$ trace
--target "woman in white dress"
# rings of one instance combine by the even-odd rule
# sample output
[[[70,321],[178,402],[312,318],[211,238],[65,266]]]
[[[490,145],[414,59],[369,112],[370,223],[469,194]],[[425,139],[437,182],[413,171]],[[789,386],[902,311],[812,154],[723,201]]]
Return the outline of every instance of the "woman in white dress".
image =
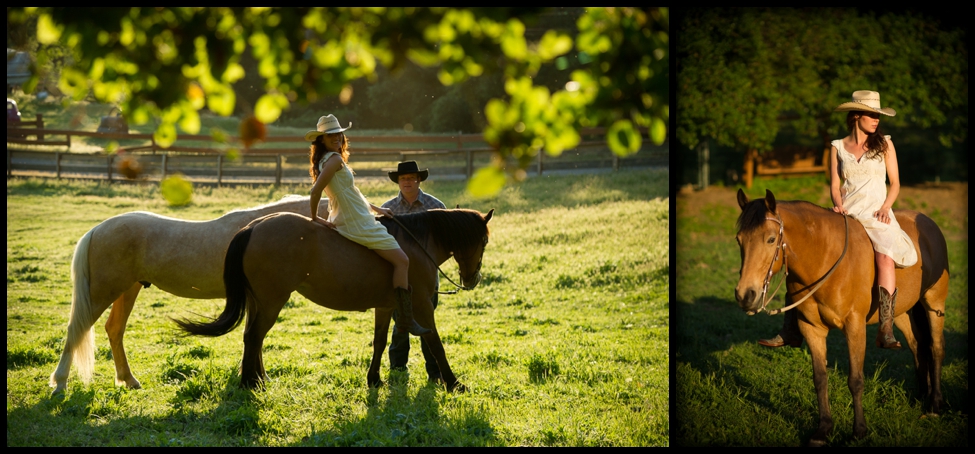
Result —
[[[894,268],[911,266],[917,263],[917,254],[913,243],[899,225],[891,209],[901,189],[895,147],[889,136],[882,135],[879,128],[880,115],[894,116],[896,112],[889,108],[881,108],[879,92],[861,90],[853,93],[853,99],[838,106],[835,111],[847,111],[846,125],[850,133],[847,137],[833,141],[830,156],[830,192],[834,212],[851,215],[863,225],[874,247],[879,298],[880,328],[876,342],[879,348],[902,348],[893,335],[892,324],[897,292]],[[798,346],[802,342],[794,315],[785,319],[782,332],[773,339],[758,341],[763,345],[771,347],[786,345]],[[885,183],[889,179],[889,189]]]
[[[309,131],[305,136],[306,140],[312,143],[310,147],[310,174],[315,181],[311,193],[311,220],[336,230],[343,236],[374,251],[394,266],[392,283],[398,305],[399,318],[410,333],[418,336],[431,332],[413,320],[411,289],[408,282],[409,260],[394,237],[390,235],[385,227],[376,220],[372,212],[388,217],[393,217],[393,211],[370,204],[354,184],[353,172],[348,168],[349,142],[343,132],[351,127],[342,128],[335,116],[331,114],[320,118],[316,131]],[[318,216],[317,209],[323,190],[327,193],[329,214],[326,220]]]

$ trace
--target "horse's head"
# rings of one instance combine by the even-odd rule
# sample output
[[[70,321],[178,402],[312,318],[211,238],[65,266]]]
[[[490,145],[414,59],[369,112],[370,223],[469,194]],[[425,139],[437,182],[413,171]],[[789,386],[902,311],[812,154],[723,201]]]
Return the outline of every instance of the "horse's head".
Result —
[[[468,289],[472,289],[477,286],[481,279],[480,271],[482,263],[483,254],[489,239],[489,232],[487,225],[493,215],[493,208],[486,215],[476,214],[480,217],[484,227],[483,234],[479,240],[469,242],[470,246],[463,251],[454,251],[453,255],[459,266],[460,270],[461,285]]]
[[[781,269],[783,261],[783,252],[779,251],[782,244],[782,224],[776,212],[776,202],[773,193],[767,190],[765,198],[750,201],[740,188],[737,195],[742,212],[737,222],[738,231],[736,238],[740,248],[741,260],[740,278],[735,290],[735,298],[742,310],[754,313],[761,307],[763,295],[770,276]]]

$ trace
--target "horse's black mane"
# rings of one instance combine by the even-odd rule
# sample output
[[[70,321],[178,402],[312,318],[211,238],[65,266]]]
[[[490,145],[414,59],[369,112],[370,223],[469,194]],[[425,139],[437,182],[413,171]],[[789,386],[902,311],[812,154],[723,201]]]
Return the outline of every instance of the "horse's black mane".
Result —
[[[756,228],[765,222],[767,210],[764,198],[758,198],[748,202],[743,209],[735,225],[740,233]],[[826,212],[832,212],[827,209],[807,201],[798,200],[786,201],[776,200],[776,210],[782,207],[809,208],[817,208]]]
[[[478,242],[489,232],[481,214],[473,210],[454,209],[452,210],[435,209],[424,212],[395,216],[397,220],[418,238],[422,241],[428,234],[435,237],[439,243],[449,250],[456,251],[471,245],[472,241]],[[397,230],[401,230],[397,223],[384,217],[379,220],[394,235]]]

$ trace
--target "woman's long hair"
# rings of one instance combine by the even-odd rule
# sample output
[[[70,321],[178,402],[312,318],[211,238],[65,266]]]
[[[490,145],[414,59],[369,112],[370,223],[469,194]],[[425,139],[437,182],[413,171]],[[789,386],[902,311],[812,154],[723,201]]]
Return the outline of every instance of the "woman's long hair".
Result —
[[[319,166],[319,162],[327,152],[326,147],[323,141],[325,134],[323,134],[316,137],[315,141],[310,144],[310,168],[309,173],[313,181],[317,180],[320,173]],[[348,163],[349,149],[349,140],[343,132],[339,152],[343,160],[346,164]]]
[[[868,159],[878,158],[881,154],[885,156],[887,149],[887,141],[878,123],[878,126],[874,133],[867,135],[866,143],[867,149],[866,155]],[[849,132],[852,136],[856,127],[856,123],[859,117],[865,113],[862,111],[850,111],[847,116],[846,123]]]

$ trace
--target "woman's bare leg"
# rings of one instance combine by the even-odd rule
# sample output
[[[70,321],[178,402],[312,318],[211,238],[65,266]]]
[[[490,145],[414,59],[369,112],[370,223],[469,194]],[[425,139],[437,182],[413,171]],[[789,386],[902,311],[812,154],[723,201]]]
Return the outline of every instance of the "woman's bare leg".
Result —
[[[879,252],[875,252],[875,258],[878,274],[878,284],[883,288],[887,289],[888,293],[893,293],[896,288],[895,264],[892,258],[885,254]]]
[[[398,288],[409,289],[408,279],[409,259],[402,249],[395,249],[393,250],[376,250],[374,251],[394,266],[393,279],[392,283],[394,288]]]

